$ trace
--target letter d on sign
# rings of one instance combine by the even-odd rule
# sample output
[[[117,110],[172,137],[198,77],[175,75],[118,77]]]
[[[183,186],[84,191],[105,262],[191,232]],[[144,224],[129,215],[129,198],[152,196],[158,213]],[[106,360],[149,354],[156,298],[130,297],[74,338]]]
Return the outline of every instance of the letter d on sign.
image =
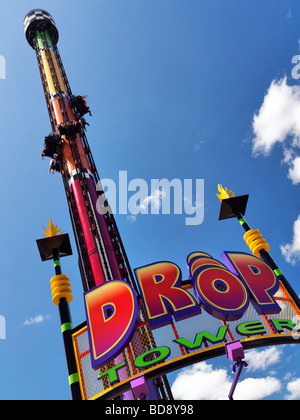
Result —
[[[139,313],[138,308],[138,302],[136,293],[130,285],[120,280],[113,280],[89,291],[84,294],[84,298],[91,357],[91,361],[93,369],[97,369],[121,353],[128,344],[135,332],[137,326]]]

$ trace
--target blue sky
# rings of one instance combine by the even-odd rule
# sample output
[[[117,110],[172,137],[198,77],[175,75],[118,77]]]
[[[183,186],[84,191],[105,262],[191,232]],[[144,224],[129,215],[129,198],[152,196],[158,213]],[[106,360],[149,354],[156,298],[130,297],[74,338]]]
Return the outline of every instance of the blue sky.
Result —
[[[139,178],[148,181],[156,178],[205,179],[204,222],[198,226],[185,226],[184,215],[137,215],[136,219],[123,215],[115,215],[133,269],[163,259],[179,264],[186,277],[185,257],[194,250],[206,251],[218,259],[223,250],[248,252],[241,227],[235,220],[218,222],[220,205],[214,194],[219,182],[240,194],[250,194],[246,217],[251,227],[260,229],[271,246],[271,254],[295,290],[300,294],[299,275],[300,245],[297,220],[300,213],[298,160],[300,132],[296,116],[300,99],[299,82],[292,77],[293,57],[300,54],[300,6],[298,1],[234,0],[90,0],[40,1],[0,0],[0,53],[6,60],[6,80],[0,80],[1,207],[1,240],[0,314],[6,318],[6,339],[0,341],[0,399],[70,399],[67,374],[57,308],[52,303],[49,281],[53,274],[52,263],[41,263],[35,241],[43,236],[43,230],[50,218],[71,236],[74,256],[62,260],[63,271],[71,278],[74,300],[71,307],[74,326],[84,321],[82,289],[74,240],[60,175],[48,175],[48,162],[40,159],[44,138],[51,130],[34,52],[26,42],[23,31],[23,18],[30,9],[39,8],[47,9],[56,21],[60,34],[59,49],[73,92],[89,96],[88,102],[93,114],[87,134],[100,177],[118,181],[119,171],[127,171],[129,180]],[[280,399],[300,397],[299,347],[295,345],[261,350],[249,355],[253,367],[241,378],[248,381],[248,396],[258,384],[268,387],[269,393],[250,394],[253,398]],[[232,378],[228,361],[222,357],[183,373],[198,382],[214,378],[226,388]],[[196,398],[222,398],[207,391]],[[174,381],[176,374],[171,374],[170,381]]]

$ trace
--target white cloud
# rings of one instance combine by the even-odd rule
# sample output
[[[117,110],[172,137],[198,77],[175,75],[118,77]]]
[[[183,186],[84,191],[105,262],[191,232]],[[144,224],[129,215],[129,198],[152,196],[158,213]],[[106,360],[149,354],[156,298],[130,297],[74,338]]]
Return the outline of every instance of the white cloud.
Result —
[[[262,105],[258,113],[254,116],[253,123],[253,131],[255,136],[253,140],[253,154],[256,156],[260,154],[268,156],[271,152],[276,143],[280,143],[284,144],[290,135],[291,143],[289,147],[299,147],[300,135],[300,121],[299,117],[300,111],[300,86],[288,86],[286,76],[278,81],[272,81],[271,85],[267,92]]]
[[[286,77],[277,81],[273,81],[265,96],[263,103],[260,109],[253,119],[253,129],[254,135],[252,152],[254,156],[262,155],[268,156],[277,142],[283,146],[283,157],[282,162],[289,166],[288,175],[294,185],[300,184],[300,156],[299,152],[300,146],[300,85],[288,86]],[[294,236],[291,244],[281,245],[281,251],[287,262],[294,264],[300,260],[300,215],[294,224]]]
[[[291,244],[288,244],[281,246],[281,251],[287,262],[293,264],[293,265],[298,261],[300,260],[300,214],[297,219],[294,223],[293,232],[293,239]]]
[[[50,316],[48,315],[36,315],[35,317],[31,317],[27,319],[24,321],[24,325],[29,326],[29,325],[40,324],[44,322],[45,320],[50,319]]]
[[[253,156],[261,155],[268,156],[277,142],[283,145],[283,162],[290,166],[288,176],[296,186],[300,181],[300,157],[298,156],[300,145],[300,86],[288,86],[286,76],[278,81],[273,81],[265,97],[262,105],[260,109],[253,119],[253,131],[255,136],[253,140]]]
[[[223,400],[228,398],[228,394],[230,390],[230,382],[225,369],[219,369],[213,370],[212,365],[208,365],[204,361],[180,372],[175,381],[172,387],[172,392],[175,399],[182,400]]]
[[[262,370],[266,370],[269,366],[279,362],[280,361],[280,357],[283,351],[275,347],[270,347],[265,350],[261,351],[253,350],[247,352],[245,356],[249,367],[250,372],[251,371]]]
[[[281,387],[280,381],[276,378],[270,376],[263,378],[248,378],[240,382],[237,387],[236,392],[234,396],[236,400],[260,400],[270,396],[274,393],[280,391]]]
[[[300,399],[300,378],[296,379],[287,384],[287,390],[291,393],[286,396],[286,399],[291,400]]]
[[[295,185],[300,183],[300,157],[295,157],[297,158],[291,159],[289,160],[290,164],[289,174],[288,176],[292,181]]]
[[[295,379],[287,384],[286,389],[291,393],[286,396],[287,401],[288,400],[293,400],[300,399],[300,378],[296,379]]]
[[[226,370],[222,369],[213,370],[212,365],[209,365],[204,362],[201,362],[179,373],[172,387],[172,392],[175,399],[184,400],[221,400],[228,399],[228,394],[230,390],[230,379],[228,378]]]
[[[180,372],[174,382],[172,388],[172,392],[175,399],[180,400],[227,400],[234,377],[228,375],[226,369],[213,369],[213,367],[205,362],[201,362]],[[269,376],[265,378],[249,378],[239,382],[234,395],[234,399],[239,400],[247,399],[248,400],[257,400],[267,397],[280,390],[281,384],[278,379]]]

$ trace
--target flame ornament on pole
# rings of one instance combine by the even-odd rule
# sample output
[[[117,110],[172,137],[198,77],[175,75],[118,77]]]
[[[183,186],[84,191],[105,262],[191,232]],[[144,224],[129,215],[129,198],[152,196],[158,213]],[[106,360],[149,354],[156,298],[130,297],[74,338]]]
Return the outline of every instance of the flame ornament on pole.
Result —
[[[224,220],[237,217],[237,215],[245,215],[249,195],[240,196],[236,197],[234,192],[231,191],[233,190],[229,190],[225,187],[224,189],[219,183],[218,188],[220,194],[216,194],[218,198],[221,203],[221,208],[220,213],[219,220]]]
[[[48,224],[48,229],[47,229],[44,227],[43,226],[44,232],[44,237],[47,238],[56,236],[61,235],[64,233],[61,229],[58,229],[58,226],[53,224],[52,220],[51,218]]]
[[[235,192],[232,192],[232,190],[229,191],[226,187],[224,189],[219,183],[218,187],[218,191],[221,193],[219,194],[216,193],[216,194],[220,202],[222,203],[223,199],[227,199],[233,197],[235,197]]]

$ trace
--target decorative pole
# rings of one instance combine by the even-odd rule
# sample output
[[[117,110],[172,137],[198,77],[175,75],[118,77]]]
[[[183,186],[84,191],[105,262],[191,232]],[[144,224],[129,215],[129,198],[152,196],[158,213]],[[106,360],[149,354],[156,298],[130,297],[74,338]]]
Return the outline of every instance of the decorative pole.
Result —
[[[219,220],[224,220],[232,218],[237,218],[239,222],[246,232],[244,236],[244,239],[249,247],[254,256],[259,257],[273,270],[283,286],[294,302],[297,308],[296,312],[299,314],[300,308],[300,299],[274,261],[269,253],[270,247],[265,240],[259,230],[250,228],[244,217],[248,201],[249,195],[235,197],[235,192],[230,191],[226,188],[224,188],[220,185],[217,186],[220,194],[216,194],[221,204]]]
[[[235,377],[229,393],[229,400],[233,400],[233,396],[237,385],[241,375],[243,367],[248,367],[248,364],[243,360],[245,356],[243,347],[239,340],[236,340],[225,344],[225,349],[227,358],[236,363],[233,365],[232,372],[235,373]]]
[[[48,225],[49,229],[45,230],[44,239],[36,240],[42,261],[48,261],[53,259],[56,275],[50,280],[53,302],[56,306],[57,304],[59,310],[61,323],[61,330],[63,338],[69,378],[69,382],[72,400],[82,400],[81,395],[77,368],[72,338],[72,330],[73,328],[69,305],[73,298],[69,278],[65,275],[62,274],[60,259],[62,257],[72,255],[72,251],[69,236],[53,225],[52,220],[51,219]]]

